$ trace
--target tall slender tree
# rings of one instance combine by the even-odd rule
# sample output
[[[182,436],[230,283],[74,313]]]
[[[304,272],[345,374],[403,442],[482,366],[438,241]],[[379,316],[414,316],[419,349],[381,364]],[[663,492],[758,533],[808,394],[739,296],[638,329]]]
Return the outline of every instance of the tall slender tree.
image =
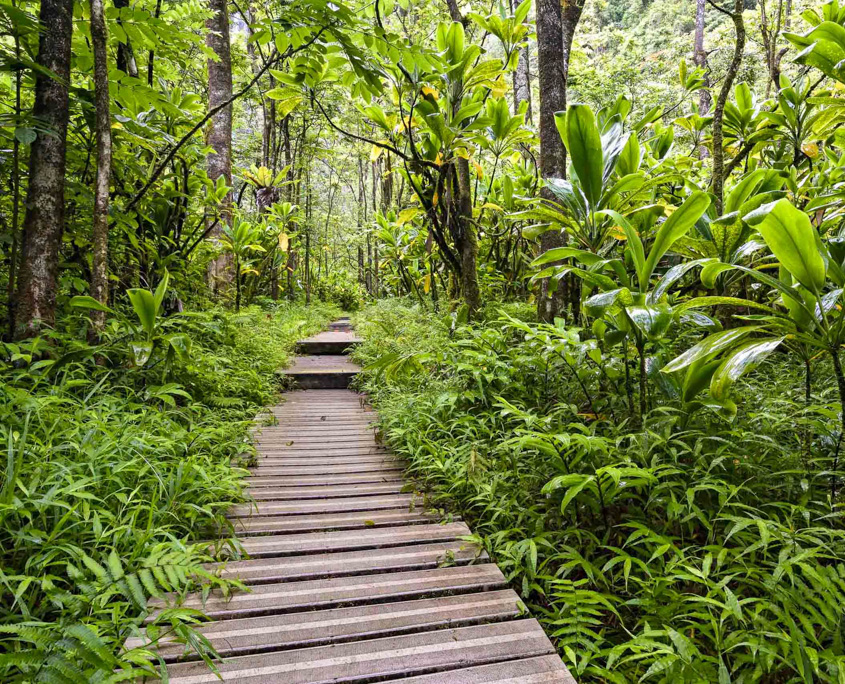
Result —
[[[538,70],[540,90],[539,134],[540,140],[540,172],[543,178],[564,178],[566,174],[566,151],[555,124],[555,113],[566,109],[569,60],[575,32],[583,10],[585,0],[536,0],[536,18],[538,53]],[[538,303],[538,314],[541,320],[550,320],[562,311],[565,301],[565,291],[560,289],[549,296],[549,280],[541,281]],[[549,232],[541,236],[541,252],[563,245],[564,238],[559,232]],[[552,199],[548,189],[543,189],[540,195],[547,199]]]
[[[526,122],[533,123],[531,94],[530,81],[530,45],[526,42],[525,46],[519,50],[518,60],[516,68],[513,74],[514,108],[515,113],[519,108],[522,102],[527,102]],[[515,11],[517,3],[516,0],[511,0],[510,5],[511,12]]]
[[[95,123],[97,154],[97,164],[94,194],[92,241],[93,250],[90,288],[92,297],[105,305],[108,297],[108,252],[109,192],[112,150],[108,69],[107,58],[107,33],[102,0],[90,0],[90,21],[93,55]],[[91,311],[95,335],[102,331],[105,324],[105,313],[101,311]]]
[[[727,10],[711,0],[707,0],[713,7],[724,14],[730,17],[734,25],[736,37],[733,56],[723,80],[721,88],[714,107],[712,129],[712,155],[713,159],[711,185],[712,191],[715,196],[714,208],[720,215],[723,208],[723,188],[725,177],[723,138],[723,126],[725,106],[738,73],[743,58],[746,36],[743,14],[744,4],[743,0],[734,0],[733,10]]]
[[[66,161],[66,143],[69,114],[69,93],[73,8],[73,0],[42,0],[39,19],[44,31],[40,34],[37,62],[42,69],[36,70],[33,117],[38,123],[38,133],[30,148],[29,178],[23,227],[21,261],[16,300],[15,323],[15,338],[23,338],[37,334],[43,325],[51,325],[55,318],[59,255],[64,226],[65,206],[64,196]]]
[[[208,60],[208,106],[210,111],[231,99],[233,92],[228,5],[227,0],[209,0],[209,7],[213,14],[207,21],[207,45],[213,52],[216,58]],[[207,172],[210,179],[216,183],[221,177],[228,186],[232,186],[232,106],[222,107],[211,119],[207,141],[212,150],[207,157]],[[231,259],[225,254],[216,258],[209,266],[209,275],[212,285],[216,288],[220,282],[227,282],[231,280]],[[222,224],[231,223],[231,210],[232,198],[230,192],[225,199],[221,212],[221,220],[209,234],[212,239],[218,238],[222,233]]]
[[[695,28],[694,39],[694,65],[705,70],[705,87],[699,90],[699,115],[703,116],[709,111],[712,99],[709,88],[709,76],[707,73],[707,55],[704,45],[706,0],[696,0]]]

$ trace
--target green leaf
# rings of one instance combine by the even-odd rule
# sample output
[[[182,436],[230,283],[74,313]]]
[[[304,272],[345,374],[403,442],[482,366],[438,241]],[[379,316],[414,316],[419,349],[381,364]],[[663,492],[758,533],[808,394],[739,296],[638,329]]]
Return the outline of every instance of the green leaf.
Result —
[[[667,304],[658,304],[656,305],[646,305],[626,307],[625,311],[629,318],[636,328],[650,340],[654,341],[662,337],[670,327],[673,319],[672,309]]]
[[[582,190],[591,208],[598,207],[602,192],[603,158],[601,139],[592,110],[588,105],[572,104],[565,113],[559,112],[555,114],[556,124],[569,153],[571,161]]]
[[[142,340],[133,340],[129,342],[130,349],[133,357],[133,362],[135,366],[140,367],[144,365],[149,359],[153,350],[153,342]]]
[[[774,255],[799,283],[815,294],[819,294],[824,287],[826,270],[824,261],[818,246],[818,234],[805,213],[796,208],[787,199],[782,199],[766,205],[746,216],[745,220],[759,231]]]
[[[189,359],[191,348],[191,339],[187,334],[180,333],[169,335],[167,338],[169,344],[176,354],[180,361],[185,362]]]
[[[719,401],[726,401],[729,397],[730,391],[735,381],[755,367],[780,345],[785,337],[779,337],[753,341],[742,346],[725,359],[713,375],[710,386],[710,394]]]
[[[134,288],[127,291],[130,301],[143,329],[151,336],[154,332],[156,315],[158,309],[155,296],[148,290]]]
[[[638,275],[638,280],[642,291],[648,286],[639,279],[639,275],[644,272],[646,261],[643,243],[637,231],[627,219],[617,212],[613,210],[606,210],[596,213],[610,217],[623,231],[626,237],[627,244],[633,260],[635,269]]]
[[[163,277],[156,289],[154,294],[155,314],[159,312],[163,300],[169,285],[170,276],[167,270],[165,269]]]
[[[102,304],[91,296],[74,296],[70,301],[71,307],[90,309],[110,313],[114,313],[112,309]]]
[[[26,128],[20,127],[16,128],[14,134],[16,139],[21,143],[26,145],[30,144],[36,140],[37,135],[35,130],[31,128]]]
[[[732,347],[752,332],[759,330],[761,326],[746,326],[716,333],[709,336],[674,359],[660,370],[664,373],[674,373],[687,367],[699,360],[712,356]]]
[[[650,250],[642,273],[639,278],[641,288],[645,288],[658,262],[678,239],[687,233],[706,211],[710,203],[710,196],[703,192],[697,191],[692,193],[682,205],[672,213],[670,217],[659,228],[655,241]]]

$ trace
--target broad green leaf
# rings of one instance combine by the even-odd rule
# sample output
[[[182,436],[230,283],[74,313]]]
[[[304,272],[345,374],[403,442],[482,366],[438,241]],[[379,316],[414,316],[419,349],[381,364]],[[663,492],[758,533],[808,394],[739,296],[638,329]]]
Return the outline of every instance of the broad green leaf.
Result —
[[[155,314],[158,314],[163,300],[166,294],[169,285],[170,277],[169,271],[165,270],[163,277],[156,289],[154,294]]]
[[[639,279],[639,275],[644,272],[646,261],[643,243],[637,231],[627,219],[617,212],[613,210],[606,210],[596,213],[610,217],[623,231],[625,235],[628,248],[631,254],[638,277],[639,284],[642,292],[646,288],[646,284]]]
[[[721,365],[721,360],[718,359],[709,361],[705,358],[701,358],[690,365],[685,375],[681,393],[683,401],[688,403],[693,400],[696,395],[708,386],[716,369]]]
[[[532,262],[532,266],[538,266],[553,262],[560,261],[567,258],[574,258],[588,266],[604,260],[601,257],[588,251],[570,247],[559,247],[548,250],[538,257]]]
[[[672,310],[667,304],[657,304],[655,305],[646,305],[626,307],[625,311],[631,321],[648,339],[653,341],[658,339],[664,335],[669,328],[673,319]]]
[[[658,262],[671,247],[673,243],[688,232],[704,213],[710,204],[710,196],[703,192],[697,191],[692,193],[682,205],[674,211],[671,215],[660,227],[654,242],[650,250],[642,273],[639,277],[641,288],[645,288]]]
[[[720,366],[714,373],[710,385],[710,393],[717,400],[724,401],[728,399],[733,384],[744,374],[748,372],[761,362],[780,345],[785,337],[779,337],[753,341],[742,346],[725,359]]]
[[[603,170],[604,166],[601,139],[592,110],[588,105],[572,104],[565,113],[559,112],[554,115],[559,132],[563,128],[565,133],[562,137],[570,156],[571,162],[581,186],[582,191],[592,209],[597,208],[601,198]]]
[[[110,313],[114,313],[112,309],[102,304],[91,296],[75,296],[70,300],[70,305],[77,308],[82,308],[95,310]]]
[[[153,342],[142,340],[132,340],[129,343],[133,358],[133,362],[135,366],[140,367],[144,365],[149,359],[153,350]]]
[[[732,264],[716,261],[712,261],[703,267],[700,275],[700,279],[704,288],[712,289],[715,285],[716,279],[721,273],[735,269]]]
[[[826,270],[824,260],[818,248],[818,236],[807,215],[795,207],[787,199],[782,199],[766,205],[746,216],[746,221],[760,232],[773,254],[798,282],[812,292],[819,294],[824,287]]]
[[[660,370],[664,373],[673,373],[689,366],[696,361],[719,353],[733,346],[752,332],[759,330],[761,326],[745,326],[712,334],[674,359]]]
[[[167,338],[169,344],[176,354],[180,361],[185,362],[189,359],[191,348],[191,339],[188,335],[181,333],[177,333],[169,336]]]
[[[128,290],[127,294],[138,317],[143,328],[148,335],[152,335],[155,328],[155,321],[158,307],[157,307],[155,295],[147,290],[134,288]]]

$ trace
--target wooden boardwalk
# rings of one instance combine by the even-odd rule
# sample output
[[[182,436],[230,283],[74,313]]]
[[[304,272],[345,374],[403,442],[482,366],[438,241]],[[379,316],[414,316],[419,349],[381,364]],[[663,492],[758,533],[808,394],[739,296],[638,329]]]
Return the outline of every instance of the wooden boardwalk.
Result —
[[[250,559],[228,562],[222,574],[239,578],[253,590],[230,597],[189,598],[188,606],[203,607],[213,621],[200,628],[225,660],[218,668],[225,682],[297,684],[392,681],[414,684],[529,684],[574,682],[537,621],[528,617],[518,597],[506,584],[504,576],[481,550],[461,540],[470,530],[458,519],[442,520],[425,510],[422,499],[404,485],[402,463],[378,442],[371,426],[375,416],[358,395],[347,389],[313,389],[289,393],[283,403],[272,410],[278,424],[262,428],[257,438],[259,462],[248,482],[255,504],[234,507],[230,517]],[[158,650],[168,663],[170,682],[185,684],[220,681],[202,662],[185,661],[181,644],[165,643]],[[340,323],[331,335],[318,336],[319,353],[329,354],[354,337]],[[320,356],[298,363],[296,368],[320,371]],[[344,370],[355,370],[344,358]]]

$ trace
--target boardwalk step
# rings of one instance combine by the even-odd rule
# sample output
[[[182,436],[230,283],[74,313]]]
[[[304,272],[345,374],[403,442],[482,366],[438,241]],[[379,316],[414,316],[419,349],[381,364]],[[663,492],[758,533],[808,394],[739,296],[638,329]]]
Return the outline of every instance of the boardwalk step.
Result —
[[[392,601],[475,592],[490,591],[507,587],[505,578],[495,564],[483,563],[476,565],[459,565],[429,569],[412,570],[263,584],[252,586],[250,593],[240,592],[225,598],[214,594],[204,600],[198,595],[189,596],[184,605],[190,608],[203,609],[214,621],[358,605],[377,604]],[[455,554],[466,553],[456,549]],[[154,602],[160,607],[162,602]]]
[[[241,561],[231,561],[225,564],[220,571],[223,576],[234,577],[247,584],[256,584],[305,579],[313,579],[385,572],[397,570],[407,570],[433,568],[455,564],[466,564],[487,558],[479,548],[469,543],[457,541],[442,542],[386,548],[379,550],[370,549],[289,557],[275,557]],[[208,569],[216,569],[220,566],[211,564]]]
[[[240,505],[232,508],[228,514],[230,518],[241,517],[296,515],[316,513],[328,513],[351,512],[374,510],[397,509],[411,510],[422,503],[422,499],[411,494],[399,494],[383,496],[355,496],[343,498],[315,500],[307,499],[298,499],[280,502],[266,502]]]
[[[387,452],[381,453],[344,455],[340,456],[308,453],[297,453],[281,455],[267,455],[257,454],[257,466],[273,465],[277,466],[286,465],[333,465],[379,463],[386,467],[403,463],[397,457]]]
[[[331,355],[344,354],[362,342],[362,339],[347,331],[347,329],[338,329],[323,332],[298,342],[297,347],[297,353],[311,355]]]
[[[309,684],[319,682],[365,682],[388,676],[404,676],[551,654],[552,646],[539,624],[535,620],[524,619],[505,622],[413,634],[231,658],[217,666],[224,681],[251,682],[284,682],[288,684]],[[167,669],[172,684],[196,684],[219,681],[203,662],[174,664]]]
[[[261,449],[260,454],[266,456],[274,455],[279,456],[297,455],[317,456],[315,455],[330,456],[345,456],[383,454],[387,454],[387,449],[381,446],[375,445],[337,446],[330,446],[324,447],[312,445],[313,446],[304,446],[291,445],[293,446],[271,447],[265,447]]]
[[[308,463],[292,465],[288,464],[282,465],[264,461],[259,461],[259,465],[252,470],[255,475],[268,476],[332,475],[337,474],[357,474],[371,472],[383,473],[396,471],[401,472],[402,468],[395,459],[384,459],[375,462],[330,464],[316,464]]]
[[[514,591],[504,590],[391,603],[228,620],[202,625],[198,629],[211,643],[222,658],[355,640],[485,623],[518,617],[521,613],[521,603]],[[158,651],[169,663],[178,660],[185,650],[185,646],[170,639],[159,646]],[[145,639],[137,638],[127,641],[127,648],[145,646]]]
[[[263,516],[255,518],[237,518],[233,522],[236,533],[240,536],[249,536],[318,531],[365,529],[399,525],[414,525],[437,522],[438,516],[420,511],[409,512],[407,508],[384,511],[371,510],[343,513],[332,513],[278,516]]]
[[[301,499],[327,499],[379,494],[397,494],[407,492],[406,485],[400,480],[393,480],[388,482],[379,483],[349,484],[332,486],[314,485],[279,487],[270,486],[257,488],[250,491],[250,496],[257,501],[279,501]]]
[[[405,684],[575,684],[575,680],[562,664],[560,657],[553,655],[548,655],[499,663],[442,672],[390,681],[400,681]]]
[[[337,552],[350,550],[383,549],[411,544],[422,544],[434,542],[451,541],[470,534],[468,527],[462,522],[444,524],[426,524],[345,531],[314,532],[242,539],[242,547],[250,558],[279,558],[312,554]]]
[[[291,367],[284,371],[285,375],[294,381],[297,386],[303,389],[327,389],[346,388],[360,369],[345,356],[333,355],[325,355],[321,356],[304,356],[297,357]]]
[[[329,488],[335,485],[356,484],[373,484],[384,483],[393,481],[398,482],[402,481],[401,471],[387,471],[368,474],[346,474],[315,476],[297,476],[293,477],[279,476],[253,476],[244,478],[245,483],[252,487],[298,487],[311,485]]]

